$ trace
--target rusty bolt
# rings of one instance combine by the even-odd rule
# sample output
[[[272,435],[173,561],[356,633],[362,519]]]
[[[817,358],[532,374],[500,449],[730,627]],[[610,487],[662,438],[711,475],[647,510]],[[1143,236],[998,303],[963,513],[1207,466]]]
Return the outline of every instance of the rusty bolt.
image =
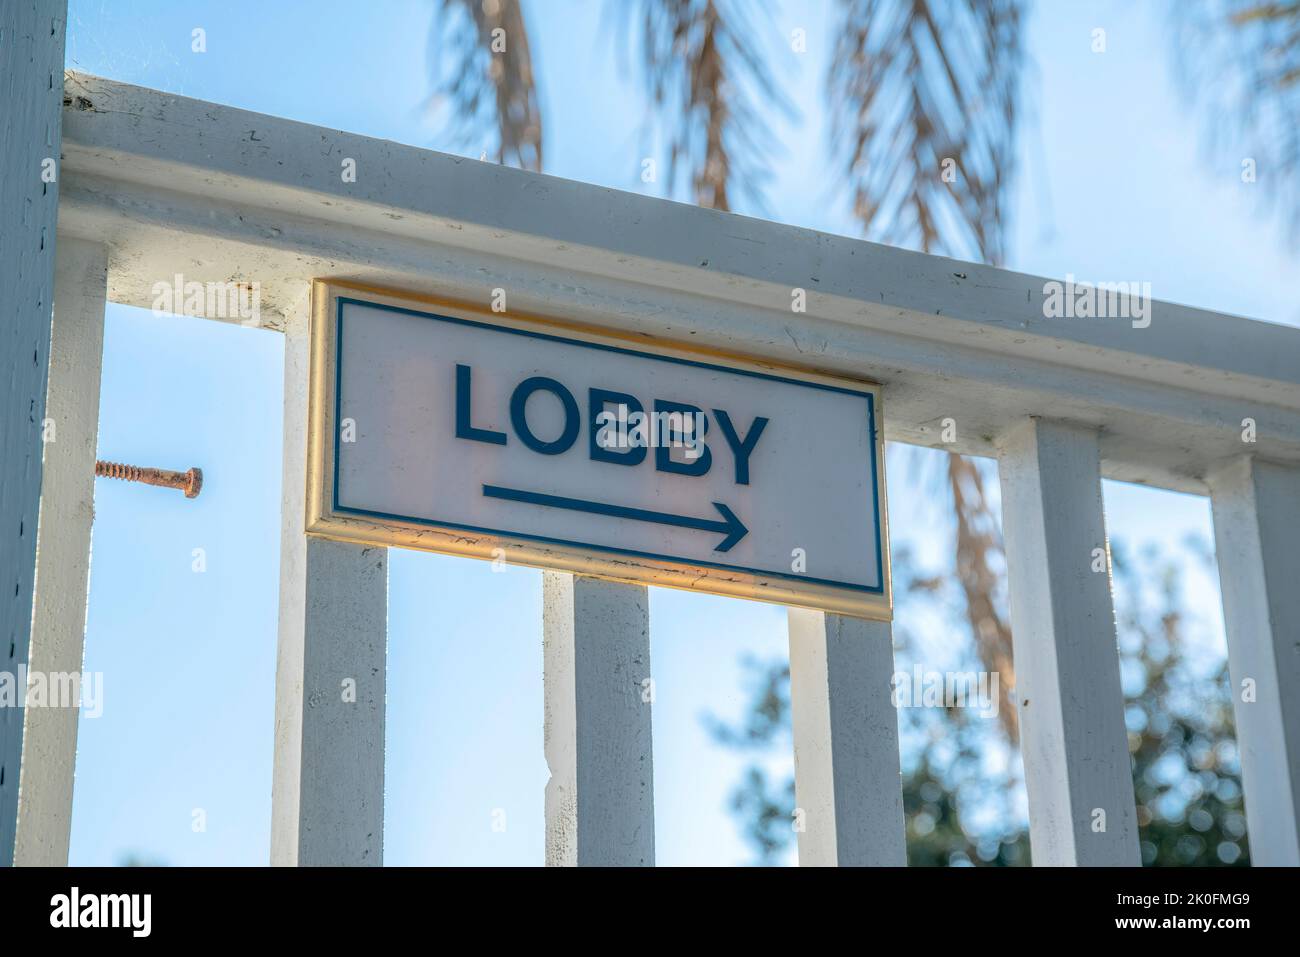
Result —
[[[100,476],[183,490],[187,498],[195,498],[200,494],[203,478],[201,468],[190,468],[186,473],[152,468],[146,468],[98,460],[95,466],[95,475]]]

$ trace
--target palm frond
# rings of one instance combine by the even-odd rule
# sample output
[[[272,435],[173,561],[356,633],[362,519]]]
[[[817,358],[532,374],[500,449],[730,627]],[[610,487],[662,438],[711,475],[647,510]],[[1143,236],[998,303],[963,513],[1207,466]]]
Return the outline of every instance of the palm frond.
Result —
[[[668,148],[668,192],[672,193],[679,168],[689,169],[694,200],[699,205],[724,210],[732,209],[734,195],[741,195],[757,209],[764,208],[762,190],[774,141],[763,115],[774,108],[792,115],[793,107],[777,85],[753,42],[760,33],[750,22],[753,11],[763,12],[749,0],[639,0],[641,67],[645,85]],[[632,6],[615,0],[615,12],[625,23]]]
[[[843,164],[852,190],[854,215],[870,238],[952,256],[1000,264],[1004,260],[1008,188],[1013,172],[1022,54],[1020,44],[1021,0],[840,0],[836,46],[827,82],[831,111],[833,155]],[[946,478],[954,506],[955,564],[976,649],[986,670],[998,673],[1001,688],[1014,688],[1011,632],[998,600],[1004,562],[1000,530],[984,496],[981,470],[974,461],[950,454]],[[1003,706],[997,713],[1010,741],[1018,739],[1015,709]]]
[[[430,61],[433,65],[435,99],[448,102],[452,116],[452,137],[459,146],[478,144],[496,135],[495,160],[540,172],[543,162],[541,112],[525,21],[519,0],[437,0],[438,10],[429,40]]]
[[[986,670],[998,675],[999,689],[1012,689],[1015,684],[1011,629],[1002,612],[1005,563],[1000,528],[986,500],[980,468],[974,461],[963,456],[952,454],[947,457],[949,486],[953,496],[956,525],[956,572],[964,594],[967,618],[970,623],[977,653]],[[1004,698],[997,712],[1000,723],[1009,740],[1018,741],[1018,713]]]
[[[1206,0],[1200,3],[1172,4],[1177,26],[1177,72],[1185,91],[1204,108],[1207,145],[1217,155],[1232,150],[1233,168],[1249,162],[1262,209],[1280,215],[1289,228],[1292,242],[1300,241],[1300,0]]]
[[[834,155],[843,163],[852,189],[854,214],[870,237],[883,241],[996,264],[1003,262],[1007,188],[1013,172],[1020,71],[1023,61],[1020,43],[1021,0],[840,0],[836,47],[827,83]]]

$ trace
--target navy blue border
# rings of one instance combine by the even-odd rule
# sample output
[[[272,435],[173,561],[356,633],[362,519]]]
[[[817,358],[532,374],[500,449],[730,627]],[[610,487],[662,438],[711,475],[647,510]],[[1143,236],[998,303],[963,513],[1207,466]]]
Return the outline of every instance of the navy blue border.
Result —
[[[880,595],[884,593],[884,575],[882,537],[883,520],[880,516],[877,461],[879,436],[875,418],[874,395],[869,392],[668,355],[664,355],[508,326],[444,315],[339,295],[336,299],[335,338],[333,511],[340,514],[355,515],[424,526],[469,531],[632,556],[694,567],[700,566],[744,573],[762,578],[814,583]],[[775,572],[588,543],[341,506],[338,501],[339,473],[339,423],[341,412],[341,389],[344,304],[364,306],[412,316],[649,359],[687,365],[866,398],[870,445],[872,508],[875,516],[877,569],[881,584],[873,587],[789,573]]]

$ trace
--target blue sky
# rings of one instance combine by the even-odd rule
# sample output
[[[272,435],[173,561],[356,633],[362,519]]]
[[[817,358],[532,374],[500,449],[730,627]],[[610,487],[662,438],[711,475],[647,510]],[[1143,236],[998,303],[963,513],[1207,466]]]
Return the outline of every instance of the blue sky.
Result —
[[[71,857],[76,864],[118,864],[128,855],[171,864],[261,864],[268,857],[279,536],[281,341],[272,333],[109,306],[99,444],[101,458],[174,468],[203,466],[207,481],[200,499],[100,479],[97,488],[86,668],[105,672],[104,715],[81,722]],[[1288,283],[1296,262],[1257,194],[1268,183],[1242,184],[1238,155],[1209,156],[1200,146],[1203,130],[1172,84],[1173,40],[1156,3],[1041,3],[1027,25],[1030,112],[1024,128],[1009,267],[1049,276],[1151,281],[1155,297],[1296,325],[1300,312]],[[393,552],[390,567],[386,860],[391,864],[540,864],[544,855],[540,573],[411,552]],[[213,101],[435,149],[449,146],[428,99],[430,2],[176,2],[170,0],[71,0],[68,67]],[[748,697],[740,657],[785,654],[784,610],[771,606],[654,589],[651,601],[658,860],[664,864],[742,863],[751,859],[725,806],[743,759],[712,745],[701,716],[740,717]],[[653,191],[641,181],[643,102],[615,59],[611,20],[596,0],[527,4],[545,120],[547,173],[625,189]],[[770,48],[804,117],[772,122],[780,146],[769,196],[770,218],[845,234],[858,233],[828,171],[822,92],[828,3],[786,3],[773,16]],[[1112,537],[1177,545],[1189,531],[1211,540],[1208,504],[1202,499],[1106,483],[1107,518]],[[927,565],[946,567],[946,499],[919,477],[918,452],[890,450],[890,530]],[[1187,602],[1208,623],[1207,655],[1223,654],[1216,580],[1191,567]],[[797,25],[809,31],[807,55],[784,54],[782,39]],[[190,52],[194,27],[207,31],[207,53]],[[1107,30],[1107,53],[1090,50],[1094,27]],[[206,551],[206,572],[191,570],[195,548]],[[206,832],[191,829],[195,808],[206,813]],[[504,833],[491,828],[496,810],[507,813]]]

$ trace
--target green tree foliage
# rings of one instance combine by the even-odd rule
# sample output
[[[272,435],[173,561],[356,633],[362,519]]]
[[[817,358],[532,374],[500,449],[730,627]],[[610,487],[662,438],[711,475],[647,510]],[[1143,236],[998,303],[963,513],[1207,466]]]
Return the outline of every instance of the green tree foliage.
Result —
[[[1140,560],[1130,559],[1123,548],[1113,548],[1122,672],[1126,693],[1126,721],[1129,731],[1143,860],[1148,865],[1203,865],[1249,863],[1239,764],[1234,732],[1231,684],[1226,659],[1205,654],[1203,643],[1191,642],[1193,630],[1180,606],[1180,565],[1152,547],[1143,550]],[[1213,567],[1213,554],[1193,541],[1189,545],[1207,567]],[[1140,588],[1139,578],[1154,582],[1154,587]]]
[[[1149,865],[1241,865],[1249,862],[1226,662],[1205,640],[1205,628],[1180,610],[1183,567],[1177,559],[1148,547],[1135,562],[1118,542],[1113,550],[1118,631],[1143,862]],[[1027,865],[1032,861],[1023,809],[1023,778],[1004,723],[966,708],[901,708],[900,737],[903,747],[903,793],[910,866]],[[778,863],[793,845],[794,781],[788,773],[773,775],[770,758],[790,746],[789,664],[747,660],[753,683],[752,705],[742,723],[710,722],[717,741],[754,756],[731,796],[731,808],[759,864]],[[907,671],[927,653],[913,622],[922,607],[958,628],[963,614],[961,586],[949,576],[920,575],[906,549],[895,555],[896,589],[913,614],[899,614],[896,658],[900,671]],[[978,657],[972,648],[959,667],[977,667]],[[1207,563],[1213,560],[1202,547],[1198,557]]]

